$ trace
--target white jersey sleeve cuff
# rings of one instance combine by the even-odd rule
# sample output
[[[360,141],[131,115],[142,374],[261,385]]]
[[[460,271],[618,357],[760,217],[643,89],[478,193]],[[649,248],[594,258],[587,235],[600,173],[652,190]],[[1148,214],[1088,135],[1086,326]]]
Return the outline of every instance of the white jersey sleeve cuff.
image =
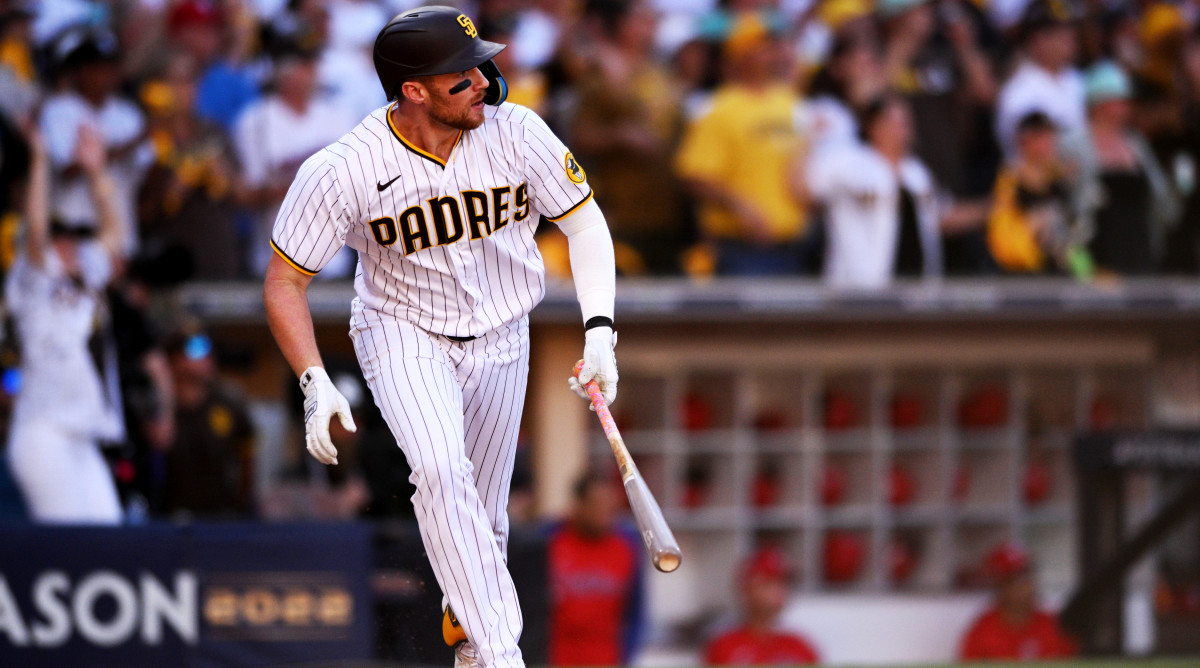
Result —
[[[585,197],[569,209],[558,216],[545,218],[549,221],[558,225],[563,232],[569,235],[571,231],[581,225],[594,225],[598,216],[600,224],[604,222],[603,216],[593,198],[594,192],[589,192]],[[583,216],[587,219],[580,223],[581,213],[590,208],[594,213],[589,216]]]

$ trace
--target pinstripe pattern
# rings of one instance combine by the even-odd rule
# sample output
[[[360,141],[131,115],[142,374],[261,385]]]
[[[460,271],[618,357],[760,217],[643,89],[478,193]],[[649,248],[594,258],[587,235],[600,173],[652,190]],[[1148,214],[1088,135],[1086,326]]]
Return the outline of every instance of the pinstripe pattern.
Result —
[[[426,551],[442,590],[485,666],[523,666],[517,643],[523,622],[516,594],[506,563],[508,528],[506,509],[528,370],[529,345],[527,320],[523,319],[462,345],[441,336],[430,335],[411,324],[356,306],[351,334],[357,355],[376,402],[412,468],[411,480],[418,490],[412,498]]]
[[[369,308],[406,320],[428,331],[455,336],[477,336],[526,316],[544,295],[544,266],[533,237],[540,215],[559,220],[592,195],[588,184],[571,182],[563,163],[568,150],[535,113],[518,105],[508,104],[485,108],[485,124],[462,135],[445,167],[408,147],[394,133],[387,120],[388,107],[380,108],[347,134],[303,163],[276,219],[271,239],[278,252],[307,272],[318,272],[344,244],[359,252],[355,284],[358,297]],[[492,189],[509,187],[508,222],[502,226],[490,215],[495,231],[481,239],[464,238],[444,245],[433,244],[406,255],[404,244],[380,245],[368,225],[387,216],[397,220],[411,207],[423,207],[426,220],[431,217],[429,199],[446,196],[457,197],[460,216],[465,214],[460,193],[470,190],[488,193],[489,214],[493,213]],[[525,183],[529,200],[523,217],[516,221],[516,190]],[[398,177],[394,183],[380,192],[377,186]]]
[[[507,503],[528,373],[529,345],[527,315],[544,296],[544,266],[533,237],[540,217],[563,220],[593,195],[579,171],[568,171],[568,150],[535,113],[514,104],[486,107],[484,124],[461,135],[445,164],[405,142],[387,120],[390,107],[383,107],[302,165],[280,209],[271,238],[276,251],[301,272],[317,273],[344,244],[359,252],[350,330],[357,355],[374,397],[412,469],[413,497],[424,545],[444,595],[465,630],[483,666],[520,666],[521,611],[506,562],[508,534]],[[478,338],[455,344],[446,336]]]

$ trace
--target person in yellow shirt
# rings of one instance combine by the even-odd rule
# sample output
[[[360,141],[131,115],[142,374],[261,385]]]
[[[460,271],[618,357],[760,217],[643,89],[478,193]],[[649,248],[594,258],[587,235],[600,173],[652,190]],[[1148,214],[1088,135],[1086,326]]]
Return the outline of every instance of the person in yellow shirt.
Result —
[[[1080,279],[1090,275],[1090,263],[1085,250],[1077,239],[1076,212],[1072,202],[1071,188],[1065,166],[1058,154],[1056,125],[1043,112],[1031,112],[1019,121],[1016,131],[1017,152],[1014,158],[1000,170],[995,184],[993,203],[987,226],[988,247],[999,268],[1006,273],[1026,274],[1070,272]]]
[[[746,13],[737,18],[724,44],[723,55],[728,68],[726,80],[714,93],[709,111],[688,128],[676,158],[676,169],[697,202],[701,235],[716,248],[716,272],[725,275],[781,275],[809,273],[804,241],[807,230],[807,200],[801,168],[805,146],[800,97],[790,82],[784,43],[757,14]]]

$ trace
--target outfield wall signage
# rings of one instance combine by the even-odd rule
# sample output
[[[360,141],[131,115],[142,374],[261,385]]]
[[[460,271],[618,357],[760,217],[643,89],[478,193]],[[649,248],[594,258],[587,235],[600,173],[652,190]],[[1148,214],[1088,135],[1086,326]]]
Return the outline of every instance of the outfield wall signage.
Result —
[[[1127,469],[1186,471],[1200,472],[1200,431],[1188,430],[1151,430],[1147,431],[1127,431],[1084,434],[1077,437],[1075,444],[1075,459],[1077,467],[1082,470]]]
[[[291,662],[369,658],[373,624],[368,586],[370,560],[368,527],[361,525],[314,525],[204,524],[189,526],[159,525],[131,528],[47,528],[16,525],[0,526],[0,666],[86,666],[90,668],[156,666],[194,668],[278,665]]]

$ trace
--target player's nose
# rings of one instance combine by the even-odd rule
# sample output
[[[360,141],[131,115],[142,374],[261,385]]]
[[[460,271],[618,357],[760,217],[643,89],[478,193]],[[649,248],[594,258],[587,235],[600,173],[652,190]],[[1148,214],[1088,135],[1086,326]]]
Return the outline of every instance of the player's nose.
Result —
[[[472,90],[477,92],[485,89],[490,85],[486,77],[477,66],[468,75],[472,83]]]

